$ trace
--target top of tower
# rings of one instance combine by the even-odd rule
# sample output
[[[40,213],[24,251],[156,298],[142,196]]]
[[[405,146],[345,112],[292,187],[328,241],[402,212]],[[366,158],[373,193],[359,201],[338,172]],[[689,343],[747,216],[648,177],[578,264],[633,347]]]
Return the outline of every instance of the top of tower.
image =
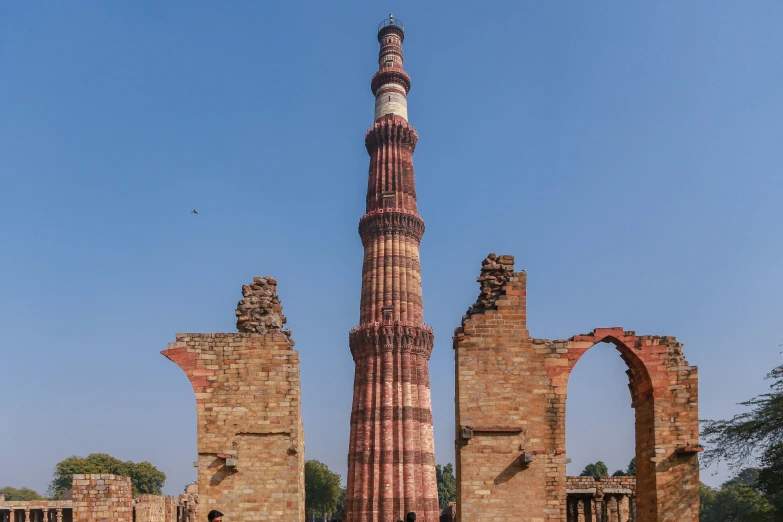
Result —
[[[393,14],[389,12],[389,16],[380,23],[378,27],[378,39],[380,43],[385,35],[393,32],[398,34],[402,41],[404,38],[404,27],[402,23],[399,19],[394,18]]]

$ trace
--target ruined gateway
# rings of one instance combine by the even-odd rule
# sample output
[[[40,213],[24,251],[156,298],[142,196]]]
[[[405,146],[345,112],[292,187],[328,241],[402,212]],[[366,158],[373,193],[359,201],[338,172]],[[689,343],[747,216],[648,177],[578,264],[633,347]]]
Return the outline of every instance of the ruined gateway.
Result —
[[[514,272],[514,257],[491,255],[483,261],[480,278],[481,294],[455,331],[456,441],[458,520],[491,520],[608,522],[694,522],[699,518],[698,370],[686,362],[681,344],[672,337],[635,334],[622,328],[602,328],[564,340],[535,339],[528,334],[526,319],[526,272]],[[617,489],[580,484],[581,477],[566,477],[565,419],[566,393],[569,375],[577,361],[589,348],[602,341],[614,344],[628,367],[629,384],[636,421],[636,482]],[[625,509],[619,496],[631,496],[631,506]]]
[[[696,522],[699,509],[698,370],[687,363],[679,342],[671,336],[637,335],[622,328],[602,328],[564,340],[535,339],[526,330],[526,272],[514,272],[514,257],[489,255],[481,266],[479,298],[464,317],[454,336],[457,504],[441,515],[437,508],[428,363],[433,344],[432,331],[424,325],[419,254],[424,225],[417,208],[412,157],[419,136],[408,123],[407,100],[411,79],[402,67],[403,26],[391,16],[378,27],[379,68],[371,80],[375,103],[374,123],[364,138],[370,161],[366,212],[358,227],[365,250],[359,326],[348,335],[356,367],[348,460],[347,522],[397,522],[409,510],[417,510],[419,522],[439,520],[549,522]],[[287,330],[274,278],[263,277],[246,286],[236,312],[238,334],[180,334],[163,354],[185,370],[196,394],[198,418],[198,520],[204,520],[208,511],[218,507],[231,521],[304,521],[304,437],[300,411],[299,355]],[[603,342],[613,343],[626,363],[636,423],[637,479],[608,477],[597,480],[566,476],[565,407],[569,374],[578,360],[591,346]]]

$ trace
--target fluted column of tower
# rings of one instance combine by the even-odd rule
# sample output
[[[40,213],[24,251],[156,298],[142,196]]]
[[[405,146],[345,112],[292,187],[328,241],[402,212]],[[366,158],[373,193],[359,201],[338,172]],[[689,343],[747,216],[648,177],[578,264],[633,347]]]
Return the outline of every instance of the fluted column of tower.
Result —
[[[394,522],[404,519],[406,512],[416,511],[417,521],[436,522],[439,518],[428,363],[433,345],[433,332],[423,321],[419,247],[425,226],[417,211],[412,157],[417,141],[416,131],[408,123],[406,96],[410,89],[410,78],[403,68],[402,44],[404,37],[403,26],[391,16],[379,26],[379,69],[372,79],[371,88],[376,98],[373,126],[366,132],[365,143],[370,159],[366,212],[359,222],[359,231],[364,248],[360,325],[350,332],[349,342],[355,365],[355,374],[349,454],[346,516],[348,522]]]

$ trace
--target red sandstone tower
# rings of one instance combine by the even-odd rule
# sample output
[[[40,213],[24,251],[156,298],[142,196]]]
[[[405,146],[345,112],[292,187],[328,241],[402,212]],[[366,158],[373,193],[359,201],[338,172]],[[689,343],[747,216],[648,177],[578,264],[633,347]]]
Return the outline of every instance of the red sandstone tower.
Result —
[[[412,157],[417,141],[417,133],[408,123],[406,96],[410,89],[410,78],[403,68],[402,46],[404,31],[402,24],[391,16],[379,25],[379,69],[372,78],[371,86],[375,99],[374,125],[366,132],[365,143],[370,159],[366,214],[359,221],[359,231],[364,248],[360,324],[349,333],[349,342],[355,365],[355,380],[351,420],[346,513],[348,522],[393,522],[404,519],[405,513],[415,510],[418,521],[437,522],[439,513],[437,493],[428,363],[433,345],[433,332],[423,321],[419,247],[425,226],[417,211]]]

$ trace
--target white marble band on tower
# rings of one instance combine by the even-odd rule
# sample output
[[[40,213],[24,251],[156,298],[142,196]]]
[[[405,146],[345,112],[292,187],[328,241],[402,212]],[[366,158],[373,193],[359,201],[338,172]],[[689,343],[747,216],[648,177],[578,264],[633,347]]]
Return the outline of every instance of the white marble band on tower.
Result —
[[[401,88],[398,84],[385,84],[379,90],[376,96],[374,116],[374,121],[388,114],[392,114],[400,117],[408,121],[407,106],[407,100],[406,95],[400,92]]]

